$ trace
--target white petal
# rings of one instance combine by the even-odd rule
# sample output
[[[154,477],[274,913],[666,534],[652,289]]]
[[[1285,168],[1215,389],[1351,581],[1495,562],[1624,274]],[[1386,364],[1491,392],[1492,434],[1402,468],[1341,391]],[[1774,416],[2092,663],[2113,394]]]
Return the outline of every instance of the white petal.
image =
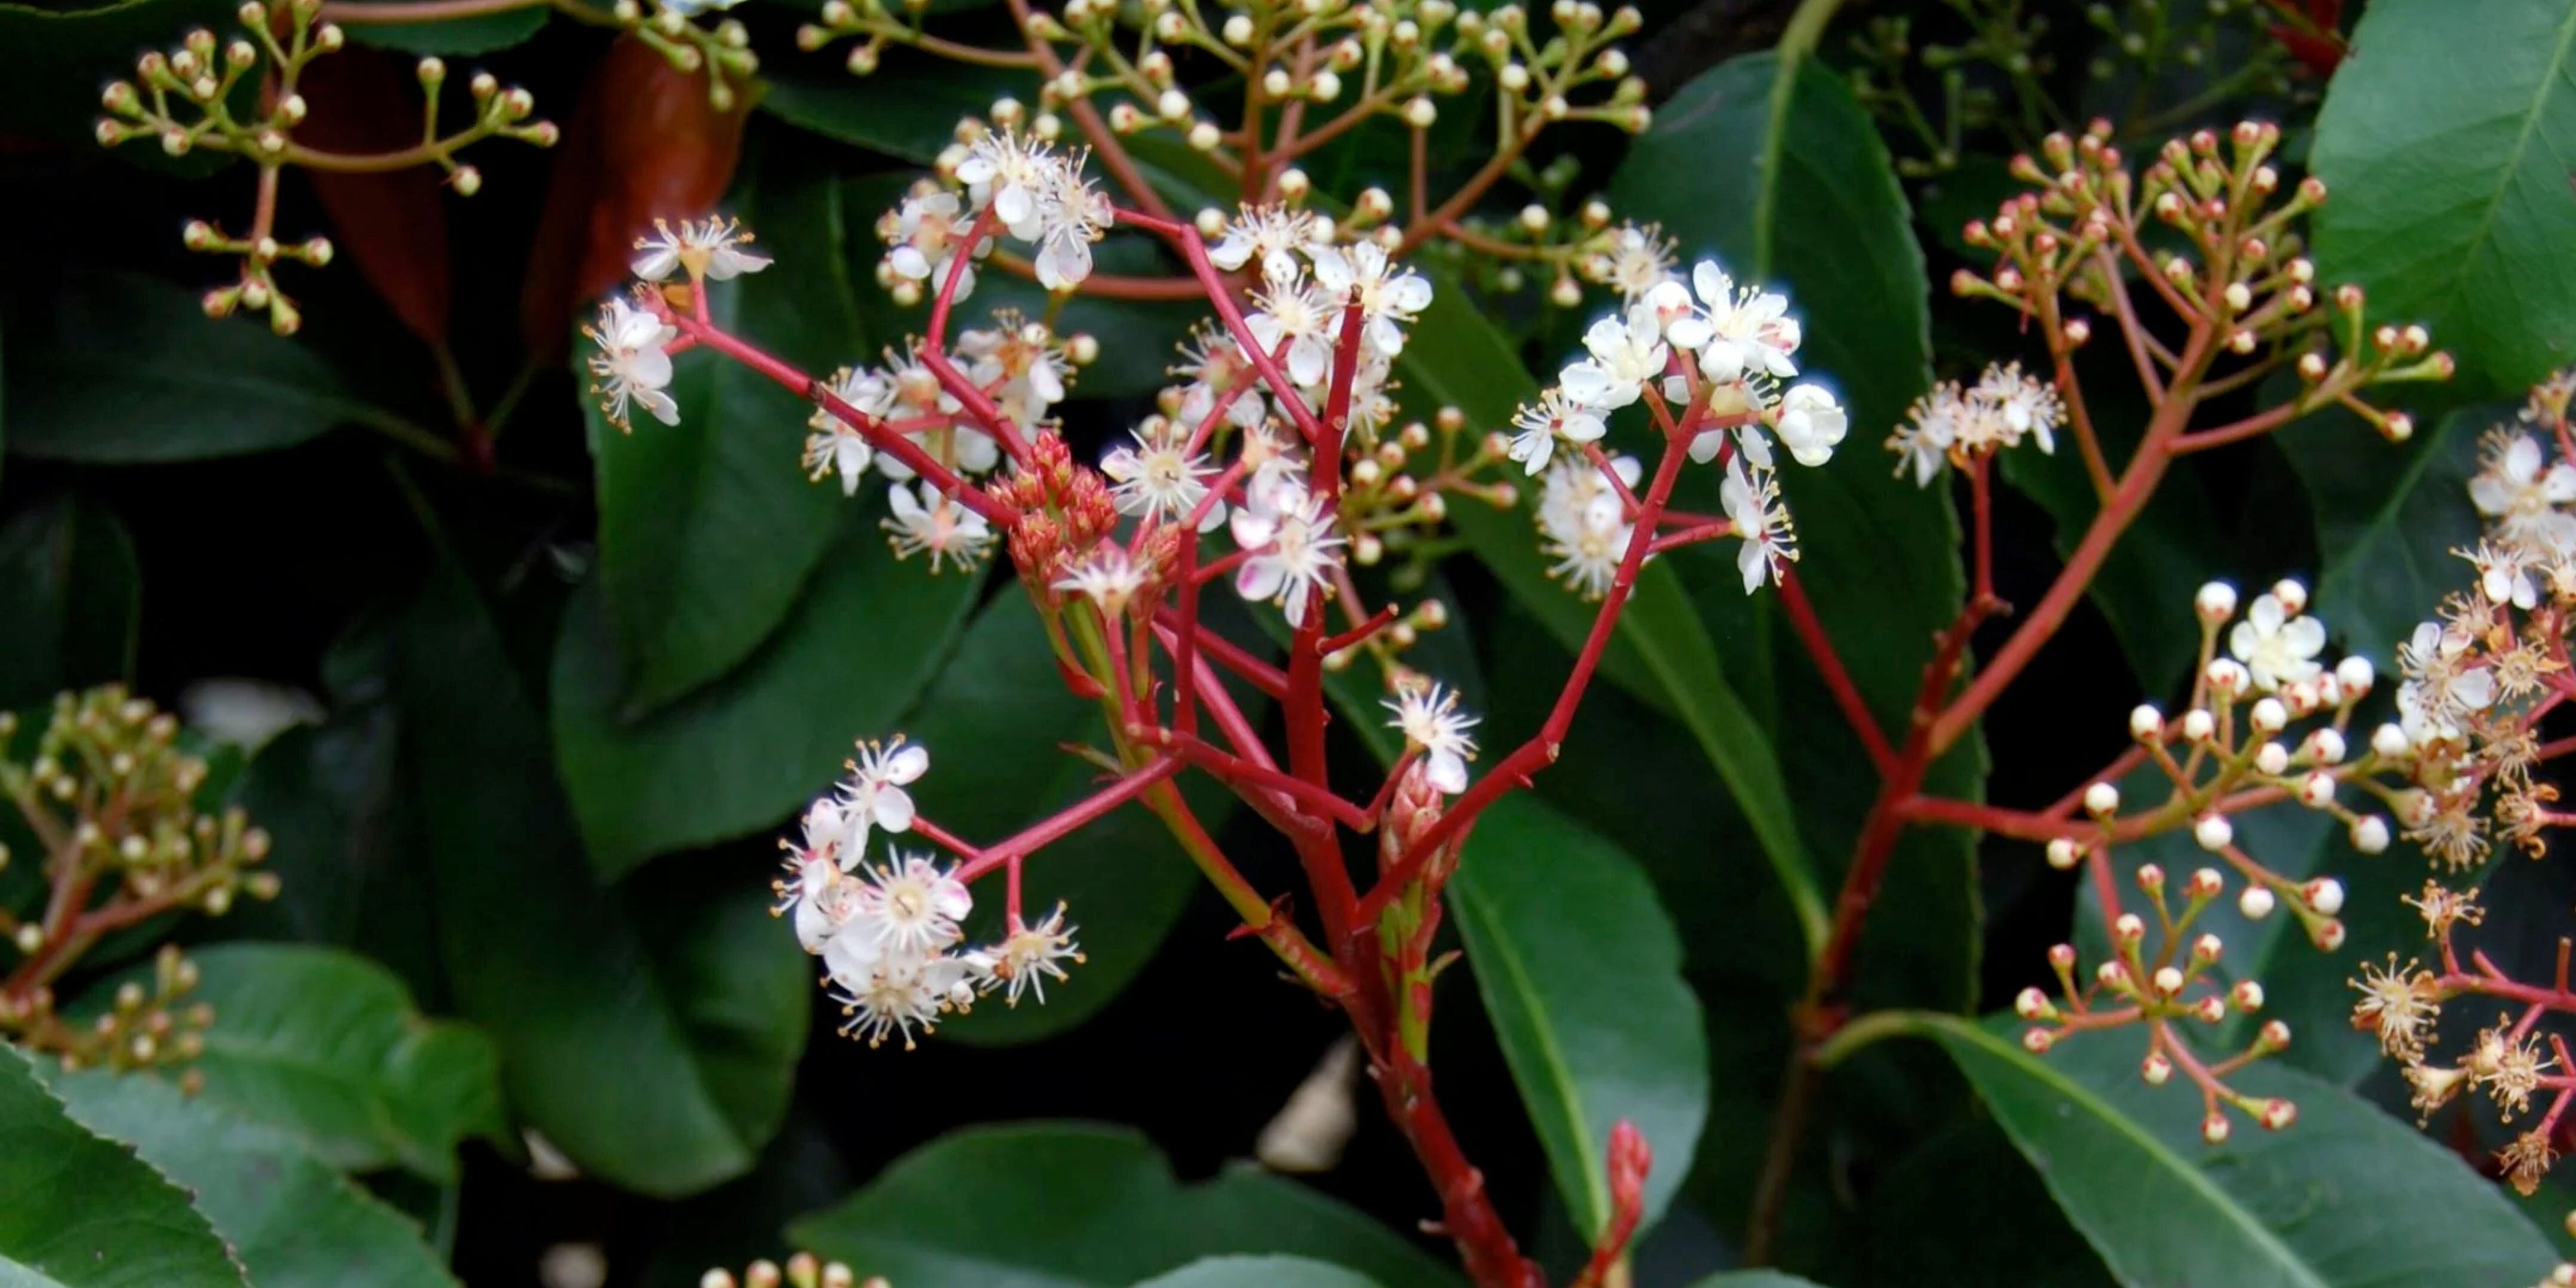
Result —
[[[884,781],[894,784],[908,784],[918,780],[930,765],[930,758],[925,747],[916,743],[908,743],[884,761],[883,772]]]
[[[1269,558],[1253,558],[1239,568],[1236,583],[1238,593],[1247,600],[1257,602],[1276,598],[1285,583],[1285,567],[1280,560]]]

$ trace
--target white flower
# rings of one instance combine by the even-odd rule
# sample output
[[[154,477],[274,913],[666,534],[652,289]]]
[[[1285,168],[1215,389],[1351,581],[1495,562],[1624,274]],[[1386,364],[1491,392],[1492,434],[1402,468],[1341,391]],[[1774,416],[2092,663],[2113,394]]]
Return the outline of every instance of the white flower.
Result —
[[[611,299],[603,304],[598,325],[584,332],[601,351],[588,357],[587,366],[599,382],[590,391],[602,396],[602,409],[611,424],[628,429],[630,403],[641,407],[668,426],[679,422],[677,403],[665,390],[673,378],[673,364],[665,346],[677,336],[677,330],[653,314],[633,306],[623,299]]]
[[[1120,513],[1176,522],[1192,513],[1209,494],[1208,478],[1218,472],[1205,454],[1191,454],[1188,447],[1189,433],[1180,426],[1162,422],[1132,432],[1133,445],[1115,448],[1102,460],[1102,473],[1113,481],[1112,497]],[[1198,529],[1204,533],[1224,522],[1228,509],[1222,499],[1210,503]]]
[[[1396,717],[1388,725],[1402,731],[1411,747],[1423,755],[1426,780],[1438,790],[1453,795],[1466,791],[1468,784],[1467,762],[1475,757],[1476,745],[1469,733],[1480,721],[1457,710],[1457,694],[1436,684],[1408,686],[1397,699],[1381,703]]]
[[[1918,487],[1926,487],[1937,476],[1951,449],[1959,442],[1959,427],[1966,413],[1958,384],[1945,381],[1923,394],[1908,410],[1908,420],[1891,435],[1885,445],[1899,457],[1896,473],[1901,478],[1911,464]]]
[[[1584,262],[1585,276],[1618,290],[1626,303],[1635,303],[1670,278],[1677,261],[1673,257],[1674,242],[1663,237],[1659,225],[1623,224],[1605,231],[1599,244]]]
[[[1609,479],[1589,458],[1569,456],[1551,465],[1544,480],[1537,516],[1542,538],[1542,553],[1555,560],[1548,573],[1587,598],[1599,599],[1608,589],[1634,535],[1634,526],[1626,520],[1623,500]],[[1643,475],[1637,459],[1620,455],[1609,462],[1621,481],[1631,486]]]
[[[917,185],[900,205],[879,219],[878,234],[889,246],[886,265],[897,277],[929,284],[934,290],[944,287],[951,265],[972,221],[961,217],[961,205],[956,195],[926,183]],[[972,293],[976,273],[970,261],[961,274],[954,299],[963,300]],[[990,243],[978,243],[979,252]]]
[[[834,995],[851,1016],[839,1031],[877,1046],[889,1035],[899,1034],[908,1050],[913,1047],[913,1029],[932,1030],[943,1012],[956,1006],[953,989],[972,975],[973,963],[965,958],[888,955],[848,929],[828,940],[823,956],[833,982],[841,991]]]
[[[855,496],[859,482],[875,454],[870,441],[829,406],[819,405],[809,417],[810,431],[803,459],[810,478],[816,482],[837,472],[846,496]],[[895,406],[892,382],[879,371],[843,367],[825,384],[830,393],[850,410],[881,422]]]
[[[961,937],[960,922],[972,911],[973,901],[967,886],[949,869],[940,867],[928,854],[896,854],[891,864],[869,868],[862,903],[865,926],[888,955],[925,955],[951,946]]]
[[[1802,465],[1814,467],[1826,464],[1834,448],[1845,436],[1848,424],[1847,412],[1837,404],[1830,392],[1814,384],[1803,383],[1792,386],[1781,399],[1775,427],[1792,457]]]
[[[1642,303],[1629,309],[1624,320],[1610,316],[1596,320],[1585,334],[1584,343],[1591,356],[1564,368],[1560,379],[1568,399],[1607,412],[1635,403],[1646,383],[1663,373],[1668,351],[1661,337],[1661,326],[1653,309]]]
[[[1269,412],[1259,375],[1241,345],[1219,326],[1199,328],[1181,348],[1183,361],[1169,370],[1172,375],[1186,377],[1175,414],[1180,426],[1193,433],[1215,408],[1219,398],[1231,393],[1224,420],[1246,431],[1261,426]]]
[[[1391,265],[1384,249],[1374,242],[1360,242],[1346,252],[1332,247],[1317,248],[1311,253],[1315,278],[1331,296],[1354,299],[1362,313],[1364,338],[1380,354],[1391,359],[1401,353],[1405,338],[1402,328],[1433,300],[1433,289],[1429,281],[1417,273]]]
[[[1016,312],[1004,311],[995,315],[996,327],[961,331],[955,346],[958,355],[967,359],[966,373],[973,382],[987,390],[994,403],[1024,429],[1033,429],[1054,405],[1064,400],[1072,367],[1068,353],[1044,324],[1023,321]]]
[[[928,551],[932,574],[939,572],[944,560],[963,572],[971,571],[984,555],[993,535],[985,517],[941,493],[932,481],[921,481],[918,496],[902,482],[889,488],[890,516],[879,525],[891,534],[889,541],[899,559]]]
[[[1672,322],[1667,332],[1673,344],[1698,353],[1702,373],[1719,384],[1734,384],[1752,375],[1784,380],[1798,371],[1791,359],[1803,339],[1798,321],[1787,316],[1787,297],[1753,287],[1738,288],[1714,261],[1701,261],[1693,271],[1693,284],[1701,309]]]
[[[1041,199],[1034,271],[1041,285],[1052,291],[1068,290],[1085,280],[1093,268],[1091,244],[1099,240],[1115,216],[1110,201],[1081,175],[1079,161],[1069,161],[1053,170]]]
[[[2043,453],[2054,454],[2053,429],[2063,416],[2063,407],[2053,386],[2022,374],[2017,362],[1987,368],[1969,398],[1981,401],[2001,420],[2003,442],[2016,446],[2025,433],[2036,438]]]
[[[930,765],[926,748],[897,736],[889,745],[865,739],[857,744],[857,757],[845,764],[851,775],[838,786],[834,804],[840,813],[841,829],[837,847],[838,862],[845,872],[860,863],[873,826],[894,833],[911,830],[916,808],[905,787],[918,780]]]
[[[1145,581],[1145,572],[1130,559],[1125,550],[1114,542],[1104,540],[1081,562],[1050,584],[1057,591],[1081,594],[1090,600],[1104,617],[1114,617],[1121,613]]]
[[[1249,493],[1248,504],[1231,517],[1231,533],[1240,547],[1250,553],[1237,571],[1236,589],[1247,601],[1280,603],[1291,626],[1302,626],[1312,591],[1330,595],[1330,574],[1340,566],[1340,548],[1346,540],[1333,532],[1323,501],[1292,480],[1283,478],[1268,488]]]
[[[2562,461],[2544,466],[2544,450],[2532,436],[2522,434],[2492,434],[2483,443],[2481,467],[2467,487],[2478,511],[2496,521],[2496,530],[2504,539],[2561,554],[2576,552],[2576,518],[2560,507],[2576,500],[2576,467]]]
[[[1052,191],[1062,162],[1052,155],[1044,141],[1024,140],[1009,131],[988,131],[969,145],[967,158],[956,167],[956,179],[968,185],[970,195],[979,209],[988,206],[1009,234],[1024,241],[1037,241],[1041,232],[1041,203]]]
[[[1579,446],[1600,440],[1606,429],[1599,411],[1567,399],[1560,389],[1550,388],[1542,392],[1538,404],[1521,406],[1515,413],[1514,422],[1519,431],[1512,437],[1508,453],[1510,459],[1523,463],[1526,474],[1535,475],[1547,466],[1559,437]]]
[[[754,238],[733,221],[711,217],[702,221],[681,220],[676,230],[659,218],[655,221],[655,235],[634,242],[639,255],[631,266],[636,276],[656,282],[668,278],[675,269],[685,269],[692,280],[728,280],[743,273],[756,272],[768,266],[772,260],[744,249]]]
[[[1068,976],[1061,963],[1068,960],[1080,964],[1084,959],[1073,939],[1075,928],[1064,924],[1065,906],[1060,902],[1048,915],[1032,925],[1017,926],[994,951],[990,983],[1006,986],[1005,1002],[1015,1007],[1023,991],[1033,992],[1040,1004],[1045,1002],[1043,986],[1047,976],[1063,982]]]
[[[2268,592],[2257,597],[2248,608],[2246,618],[2233,628],[2228,639],[2229,652],[2248,668],[2257,687],[2266,692],[2314,679],[2322,668],[2313,660],[2325,645],[2325,628],[2313,617],[2291,615],[2277,596]]]
[[[1311,254],[1324,243],[1325,225],[1309,212],[1274,206],[1244,206],[1238,216],[1227,221],[1221,239],[1207,250],[1211,261],[1228,272],[1240,270],[1257,255],[1261,261],[1263,279],[1272,286],[1293,284],[1301,272],[1297,253]]]
[[[2471,561],[2479,573],[2481,590],[2487,599],[2498,606],[2507,604],[2528,612],[2535,608],[2538,600],[2537,587],[2530,573],[2534,559],[2532,553],[2510,543],[2501,549],[2491,543],[2481,542],[2475,550],[2457,550],[2453,553]]]
[[[1789,514],[1780,501],[1777,484],[1768,471],[1757,468],[1748,474],[1741,462],[1730,462],[1721,490],[1722,507],[1742,539],[1737,560],[1746,593],[1753,593],[1766,579],[1778,581],[1784,562],[1797,560]]]
[[[1336,310],[1334,304],[1317,289],[1289,284],[1275,284],[1254,295],[1258,309],[1245,318],[1247,328],[1264,351],[1277,356],[1283,339],[1288,342],[1284,366],[1291,381],[1300,386],[1318,385],[1329,373],[1332,354],[1332,323]]]

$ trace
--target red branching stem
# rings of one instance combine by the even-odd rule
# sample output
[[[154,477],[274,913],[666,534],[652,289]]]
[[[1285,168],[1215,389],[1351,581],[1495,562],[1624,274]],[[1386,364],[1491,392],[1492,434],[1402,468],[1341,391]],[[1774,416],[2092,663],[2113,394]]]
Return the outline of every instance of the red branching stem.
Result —
[[[1431,1070],[1410,1058],[1400,1043],[1388,1043],[1378,1080],[1383,1102],[1432,1178],[1442,1200],[1445,1232],[1457,1244],[1471,1280],[1485,1288],[1546,1288],[1545,1276],[1537,1264],[1521,1255],[1486,1193],[1482,1173],[1465,1157],[1433,1093]]]
[[[1295,776],[1234,757],[1198,739],[1177,733],[1148,731],[1143,736],[1155,745],[1168,747],[1191,764],[1201,767],[1230,786],[1258,788],[1279,794],[1359,831],[1370,831],[1374,821],[1363,809],[1325,789]]]
[[[916,814],[912,824],[912,830],[933,844],[957,854],[962,860],[971,863],[983,855],[982,849],[949,832],[927,818]]]
[[[2073,362],[2073,347],[2068,343],[2058,298],[2055,291],[2037,292],[2037,313],[2054,361],[2057,387],[2098,501],[2108,501],[2115,484],[2084,398]]]
[[[2296,418],[2304,410],[2297,399],[2223,426],[2182,435],[2173,441],[2171,449],[2176,455],[2194,452],[2242,441],[2269,433]]]
[[[1972,499],[1973,577],[1972,598],[1980,601],[1994,599],[1991,487],[1992,454],[1979,454],[1968,472]]]
[[[1842,713],[1883,779],[1896,773],[1896,756],[1858,689],[1804,592],[1802,581],[1793,569],[1784,569],[1781,579],[1780,598],[1783,608]]]
[[[1268,696],[1276,699],[1285,698],[1288,688],[1287,677],[1277,669],[1203,626],[1190,626],[1185,632],[1181,628],[1184,619],[1167,610],[1156,615],[1157,632],[1179,665],[1181,653],[1193,648],[1204,651],[1210,658],[1230,670]]]
[[[958,874],[960,879],[970,882],[993,868],[1029,854],[1104,815],[1180,769],[1178,759],[1161,758],[1118,779],[1100,791],[1017,834],[986,849],[981,856],[967,862]]]
[[[1204,242],[1194,226],[1119,208],[1116,212],[1117,221],[1150,230],[1166,238],[1177,248],[1207,289],[1209,301],[1256,371],[1277,395],[1276,403],[1290,415],[1306,442],[1317,442],[1321,436],[1317,419],[1272,355],[1263,349],[1251,332],[1223,276],[1208,257]]]
[[[1346,631],[1320,640],[1317,647],[1325,657],[1363,643],[1393,623],[1398,617],[1397,609],[1392,605],[1385,605],[1358,625]]]
[[[1667,531],[1655,537],[1649,551],[1650,556],[1663,554],[1673,549],[1736,535],[1732,521],[1721,521]]]

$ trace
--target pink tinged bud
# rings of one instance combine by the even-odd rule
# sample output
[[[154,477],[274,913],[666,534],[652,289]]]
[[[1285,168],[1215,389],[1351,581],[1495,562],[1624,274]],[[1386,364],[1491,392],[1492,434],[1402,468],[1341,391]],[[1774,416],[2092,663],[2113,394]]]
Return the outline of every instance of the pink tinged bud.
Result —
[[[2224,622],[2234,615],[2238,604],[2237,590],[2227,582],[2213,581],[2203,585],[2195,596],[2194,605],[2197,615],[2206,623],[2215,624]]]
[[[2202,1134],[2206,1143],[2213,1146],[2224,1144],[2229,1137],[2231,1129],[2228,1120],[2220,1113],[2213,1111],[2204,1120],[2202,1127]]]
[[[2323,728],[2314,732],[2307,741],[2307,749],[2311,757],[2318,763],[2328,765],[2340,763],[2348,752],[2342,733],[2330,728]]]
[[[2209,663],[2205,672],[2205,677],[2212,688],[2223,695],[2232,696],[2242,692],[2251,684],[2250,673],[2243,665],[2229,658],[2217,658]]]
[[[2193,872],[2185,888],[2186,894],[2194,900],[2203,900],[2216,897],[2223,889],[2223,877],[2217,869],[2209,867],[2200,867]]]
[[[2330,917],[2315,924],[2310,930],[2310,938],[2314,946],[2323,951],[2331,952],[2339,949],[2345,941],[2347,934],[2346,926],[2338,919]]]
[[[2070,870],[2079,864],[2083,856],[2083,848],[2072,838],[2058,837],[2049,841],[2046,847],[2046,858],[2051,867],[2060,870]]]
[[[2214,993],[2204,996],[2192,1005],[2190,1015],[2206,1024],[2215,1025],[2223,1021],[2226,1015],[2226,1005],[2222,998]]]
[[[2152,741],[2160,737],[2163,729],[2163,719],[2156,707],[2150,704],[2140,704],[2131,711],[2129,719],[2129,727],[2132,736],[2142,742]]]
[[[2115,940],[2125,944],[2133,944],[2142,941],[2145,931],[2143,920],[2135,913],[2124,913],[2115,920],[2113,930]]]
[[[1622,1118],[1613,1127],[1607,1149],[1607,1171],[1614,1208],[1623,1213],[1633,1213],[1642,1206],[1644,1186],[1652,1165],[1652,1150],[1642,1134],[1631,1121]]]
[[[2051,1049],[2055,1040],[2054,1034],[2048,1030],[2034,1027],[2025,1030],[2022,1036],[2022,1044],[2027,1051],[2034,1055],[2044,1055]]]
[[[2266,1022],[2258,1031],[2258,1041],[2267,1049],[2275,1051],[2285,1049],[2291,1044],[2291,1030],[2285,1021],[2274,1019]]]
[[[2107,961],[2097,967],[2096,978],[2099,983],[2116,991],[2125,991],[2128,981],[2128,973],[2124,965],[2118,961]]]
[[[2152,983],[2157,993],[2165,997],[2173,997],[2181,991],[2186,981],[2183,972],[2175,967],[2168,966],[2157,969],[2152,978]]]
[[[2269,734],[2277,732],[2286,725],[2288,718],[2287,708],[2277,699],[2268,697],[2259,700],[2254,704],[2249,716],[2252,725],[2260,733]]]
[[[2186,714],[2182,722],[2182,730],[2185,737],[2194,742],[2206,742],[2215,734],[2215,719],[2208,710],[2195,708]]]
[[[2170,1061],[2160,1053],[2149,1053],[2141,1063],[2141,1078],[2150,1086],[2164,1086],[2174,1070]]]
[[[2335,289],[2334,297],[2338,307],[2350,311],[2359,311],[2363,306],[2366,299],[2364,289],[2355,284],[2346,283]]]
[[[2240,328],[2230,333],[2227,343],[2231,352],[2241,355],[2250,354],[2258,348],[2260,343],[2259,337],[2252,329]]]
[[[2270,1098],[2262,1101],[2257,1114],[2258,1121],[2265,1129],[2276,1131],[2285,1129],[2294,1123],[2297,1116],[2296,1105],[2287,1099]]]
[[[2060,943],[2052,946],[2048,951],[2047,956],[2052,966],[2061,971],[2071,970],[2077,959],[2076,951],[2071,944]]]
[[[2366,855],[2374,855],[2384,852],[2390,843],[2390,831],[2386,820],[2382,816],[2371,815],[2356,819],[2350,827],[2350,839],[2355,849]]]
[[[2390,351],[2395,349],[2399,342],[2399,332],[2395,326],[2384,324],[2372,330],[2371,340],[2374,347],[2382,351]]]
[[[2307,589],[2303,583],[2293,578],[2284,578],[2275,583],[2271,592],[2281,604],[2285,613],[2295,615],[2303,612],[2307,604]]]
[[[2264,992],[2259,982],[2252,980],[2244,980],[2237,983],[2230,992],[2230,1001],[2238,1011],[2248,1014],[2258,1012],[2264,1004]]]
[[[2083,799],[2083,805],[2088,812],[2097,816],[2108,816],[2118,809],[2121,794],[2115,786],[2107,782],[2095,782],[2086,789]]]
[[[2056,1010],[2043,991],[2035,987],[2023,989],[2016,997],[2015,1008],[2017,1015],[2026,1020],[2039,1020],[2055,1018]]]
[[[2392,412],[2386,416],[2382,424],[2383,435],[2391,442],[2403,442],[2411,438],[2414,428],[2414,423],[2411,416],[2403,412]]]
[[[2290,758],[2289,750],[2276,741],[2265,743],[2258,749],[2255,760],[2256,767],[2261,773],[2271,776],[2279,776],[2287,770]]]
[[[2300,795],[2301,802],[2310,808],[2324,809],[2334,801],[2336,793],[2336,782],[2331,774],[2323,771],[2309,773],[2302,781]]]
[[[2211,814],[2204,816],[2195,822],[2193,829],[2194,839],[2203,849],[2214,852],[2225,849],[2232,841],[2233,835],[2232,825],[2224,815]]]
[[[2081,347],[2089,341],[2091,330],[2089,322],[2081,317],[2066,321],[2063,332],[2068,347],[2073,348]]]
[[[2395,758],[2405,755],[2412,744],[2401,727],[2394,723],[2383,723],[2374,729],[2370,742],[2371,749],[2377,755],[2384,758]]]
[[[2248,886],[2240,896],[2238,903],[2240,913],[2249,920],[2259,921],[2270,915],[2275,906],[2276,900],[2271,890],[2259,884]]]
[[[2192,948],[2193,959],[2203,965],[2213,964],[2220,960],[2224,947],[2222,942],[2215,934],[2205,933],[2195,939]]]
[[[2139,865],[2135,873],[2135,880],[2142,890],[2152,895],[2160,892],[2165,886],[2165,874],[2161,866],[2151,863]]]
[[[2345,891],[2340,882],[2331,877],[2314,879],[2305,887],[2303,892],[2309,905],[2314,911],[2329,916],[2337,915],[2344,903]]]

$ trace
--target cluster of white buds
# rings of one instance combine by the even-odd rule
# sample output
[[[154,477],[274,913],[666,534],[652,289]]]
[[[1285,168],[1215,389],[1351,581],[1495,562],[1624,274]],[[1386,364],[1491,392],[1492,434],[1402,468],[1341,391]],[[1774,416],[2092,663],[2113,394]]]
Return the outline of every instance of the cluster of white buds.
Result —
[[[1633,493],[1640,468],[1634,458],[1599,455],[1612,413],[1644,401],[1660,426],[1671,424],[1671,407],[1702,418],[1686,446],[1692,461],[1723,461],[1722,504],[1739,544],[1738,562],[1748,594],[1797,557],[1790,518],[1774,477],[1773,434],[1800,465],[1822,466],[1848,431],[1848,416],[1826,387],[1806,382],[1790,384],[1803,334],[1784,294],[1737,284],[1714,261],[1700,261],[1688,285],[1670,275],[1643,291],[1618,313],[1597,319],[1585,333],[1586,356],[1564,367],[1558,382],[1518,411],[1507,454],[1531,475],[1546,473],[1537,520],[1554,575],[1588,597],[1604,594],[1633,534]]]
[[[901,834],[914,830],[915,808],[906,788],[929,769],[928,751],[899,737],[889,744],[862,742],[845,779],[811,805],[803,818],[801,843],[786,843],[788,875],[773,885],[803,949],[820,958],[848,1018],[841,1031],[876,1045],[896,1035],[910,1048],[916,1028],[927,1034],[948,1013],[965,1011],[978,996],[1000,988],[1014,1006],[1025,991],[1044,1001],[1044,979],[1066,979],[1064,963],[1082,961],[1061,905],[1031,925],[1012,917],[1002,940],[989,946],[964,946],[963,920],[972,912],[973,898],[960,871],[925,853],[907,853],[890,845],[884,865],[868,865],[863,858],[875,830]]]
[[[838,1261],[824,1262],[810,1253],[798,1253],[788,1259],[783,1268],[777,1263],[765,1259],[752,1262],[739,1277],[727,1268],[711,1268],[700,1277],[699,1288],[783,1288],[891,1288],[890,1281],[880,1275],[861,1281],[849,1266]]]
[[[1946,463],[1961,467],[2032,438],[2044,454],[2055,452],[2054,432],[2066,413],[2055,386],[2022,373],[2018,362],[1989,365],[1972,387],[1943,381],[1909,407],[1908,419],[1885,443],[1898,457],[1897,475],[1902,477],[1910,466],[1918,486],[1928,486]]]
[[[699,26],[699,18],[736,7],[740,0],[615,0],[609,15],[639,41],[663,56],[674,68],[687,74],[707,70],[708,104],[718,112],[730,111],[761,65],[750,45],[748,30],[740,21],[724,17],[710,26]]]

